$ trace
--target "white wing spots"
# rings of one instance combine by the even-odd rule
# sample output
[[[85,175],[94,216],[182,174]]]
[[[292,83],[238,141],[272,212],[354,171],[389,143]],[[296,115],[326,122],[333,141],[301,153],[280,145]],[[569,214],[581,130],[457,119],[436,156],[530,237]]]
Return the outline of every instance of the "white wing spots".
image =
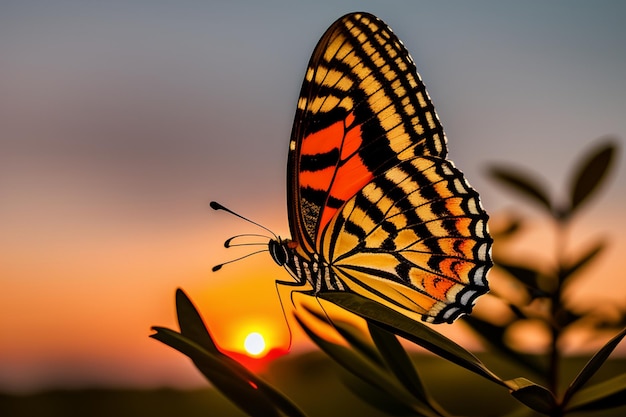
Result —
[[[466,186],[466,182],[461,179],[457,177],[458,178],[455,178],[453,183],[455,191],[460,194],[467,194],[468,190]]]
[[[476,215],[480,213],[480,212],[477,206],[477,199],[475,198],[470,198],[467,203],[468,209],[470,213]],[[477,230],[476,232],[478,233],[479,231]]]
[[[486,243],[482,243],[479,247],[477,251],[477,255],[480,261],[485,261],[489,259],[489,245]]]
[[[454,172],[451,166],[447,164],[442,164],[441,167],[442,172],[443,170],[444,175],[449,176],[454,176]]]
[[[444,132],[443,134],[443,138],[441,141],[439,134],[435,133],[433,136],[433,144],[434,142],[436,148],[437,154],[442,154],[440,153],[444,152],[445,145],[447,142],[447,138]]]
[[[453,307],[455,308],[450,308],[444,313],[443,317],[444,321],[448,321],[451,317],[454,317],[457,313],[458,315],[459,308],[457,307]]]
[[[487,286],[487,279],[486,281],[487,269],[485,265],[478,267],[475,271],[473,278],[473,280],[475,284],[480,286],[485,287]]]

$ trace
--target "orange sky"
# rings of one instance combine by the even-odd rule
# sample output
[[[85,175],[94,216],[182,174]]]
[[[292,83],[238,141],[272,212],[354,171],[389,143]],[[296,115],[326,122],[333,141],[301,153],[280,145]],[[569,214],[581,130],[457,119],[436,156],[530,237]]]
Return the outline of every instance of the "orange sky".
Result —
[[[140,386],[205,384],[190,363],[180,354],[148,338],[151,325],[175,327],[174,290],[183,287],[213,327],[216,338],[230,349],[242,343],[246,330],[261,326],[272,341],[284,344],[288,336],[272,280],[289,278],[265,253],[211,273],[211,266],[245,253],[221,248],[224,240],[234,234],[258,231],[251,225],[207,207],[213,198],[284,236],[288,235],[284,176],[288,138],[304,68],[317,39],[332,21],[346,12],[365,8],[387,21],[411,51],[448,134],[451,157],[480,192],[487,210],[494,214],[521,202],[488,180],[483,168],[494,161],[526,166],[543,175],[551,190],[562,190],[571,166],[597,137],[612,134],[621,145],[626,135],[626,54],[623,4],[606,3],[604,7],[537,2],[529,5],[482,1],[470,7],[463,2],[404,4],[391,10],[385,1],[355,2],[317,6],[297,4],[248,5],[243,15],[239,5],[152,6],[137,0],[124,7],[109,2],[96,7],[70,1],[59,7],[3,6],[0,20],[0,258],[0,390],[29,390],[54,386],[111,385]],[[573,252],[584,249],[579,244],[607,235],[610,245],[594,266],[574,299],[582,304],[600,295],[626,305],[623,254],[626,250],[624,146],[612,178],[594,203],[575,220]],[[550,238],[538,222],[518,255],[545,257]],[[295,330],[296,346],[305,339]]]

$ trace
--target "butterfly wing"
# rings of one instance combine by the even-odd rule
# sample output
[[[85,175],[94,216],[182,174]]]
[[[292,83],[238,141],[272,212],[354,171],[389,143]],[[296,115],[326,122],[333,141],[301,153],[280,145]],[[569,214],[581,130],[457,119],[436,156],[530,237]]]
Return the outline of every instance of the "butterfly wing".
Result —
[[[417,157],[405,161],[377,176],[345,204],[323,232],[321,252],[324,259],[328,259],[335,274],[351,291],[361,294],[391,307],[399,307],[418,314],[425,320],[437,323],[454,321],[459,315],[470,312],[475,299],[488,291],[486,274],[491,265],[490,254],[491,239],[487,231],[487,216],[480,204],[477,193],[470,187],[459,170],[449,161],[436,157]]]
[[[317,45],[309,63],[299,99],[291,138],[288,165],[288,207],[292,238],[299,244],[300,253],[313,254],[320,245],[321,232],[344,203],[354,195],[377,175],[405,160],[418,155],[436,155],[443,158],[446,154],[445,136],[429,97],[416,71],[415,65],[401,42],[381,20],[367,13],[353,13],[338,19],[324,34]]]
[[[486,274],[491,265],[490,253],[491,239],[486,228],[488,217],[480,205],[477,194],[466,182],[461,172],[445,159],[447,153],[445,136],[433,106],[411,58],[401,42],[381,20],[367,13],[353,13],[340,18],[322,36],[309,63],[299,99],[290,145],[288,165],[288,196],[290,227],[298,255],[305,259],[317,259],[330,265],[334,275],[345,288],[392,307],[415,313],[432,322],[450,322],[463,313],[468,313],[477,297],[487,291]]]

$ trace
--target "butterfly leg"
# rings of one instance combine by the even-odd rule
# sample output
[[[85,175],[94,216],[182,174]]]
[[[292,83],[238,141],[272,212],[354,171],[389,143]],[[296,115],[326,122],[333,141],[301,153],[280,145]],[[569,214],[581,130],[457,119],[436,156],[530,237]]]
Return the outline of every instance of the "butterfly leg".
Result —
[[[288,349],[290,349],[292,342],[293,336],[283,301],[283,297],[281,295],[281,287],[302,287],[306,285],[306,281],[305,283],[294,281],[287,281],[275,280],[275,286],[281,309],[284,319],[288,329],[289,335],[289,340]],[[309,289],[307,290],[291,290],[289,294],[290,294],[290,300],[293,307],[296,307],[293,297],[293,293],[302,293],[308,295],[314,296],[314,289]]]

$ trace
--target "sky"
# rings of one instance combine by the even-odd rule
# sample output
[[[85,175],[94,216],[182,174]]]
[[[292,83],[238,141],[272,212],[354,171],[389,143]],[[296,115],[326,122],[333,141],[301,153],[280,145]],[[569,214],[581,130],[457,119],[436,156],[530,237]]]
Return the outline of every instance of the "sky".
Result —
[[[448,136],[449,156],[477,189],[488,212],[494,215],[519,206],[520,200],[489,180],[485,167],[494,163],[531,168],[560,197],[574,163],[601,138],[611,136],[620,145],[617,168],[595,202],[571,226],[582,242],[606,237],[610,244],[574,301],[594,304],[597,296],[625,304],[626,282],[624,278],[626,170],[622,165],[626,130],[626,3],[618,1],[394,1],[290,2],[104,1],[1,1],[0,6],[0,356],[0,390],[29,391],[53,387],[102,386],[195,386],[205,383],[183,356],[148,338],[151,325],[175,327],[174,290],[180,286],[194,300],[221,343],[230,348],[240,347],[248,330],[261,329],[273,345],[285,345],[289,337],[273,281],[288,276],[263,253],[211,273],[211,266],[246,253],[222,248],[223,240],[237,233],[258,232],[254,226],[208,208],[208,202],[215,199],[285,237],[289,235],[285,194],[287,145],[305,66],[319,37],[334,20],[347,12],[363,10],[376,14],[392,27],[412,54]],[[524,211],[535,220],[534,242],[544,242],[546,231],[538,210]],[[295,348],[306,342],[297,329],[293,329]],[[529,253],[545,254],[545,245],[533,244]],[[584,250],[574,241],[568,251]]]

